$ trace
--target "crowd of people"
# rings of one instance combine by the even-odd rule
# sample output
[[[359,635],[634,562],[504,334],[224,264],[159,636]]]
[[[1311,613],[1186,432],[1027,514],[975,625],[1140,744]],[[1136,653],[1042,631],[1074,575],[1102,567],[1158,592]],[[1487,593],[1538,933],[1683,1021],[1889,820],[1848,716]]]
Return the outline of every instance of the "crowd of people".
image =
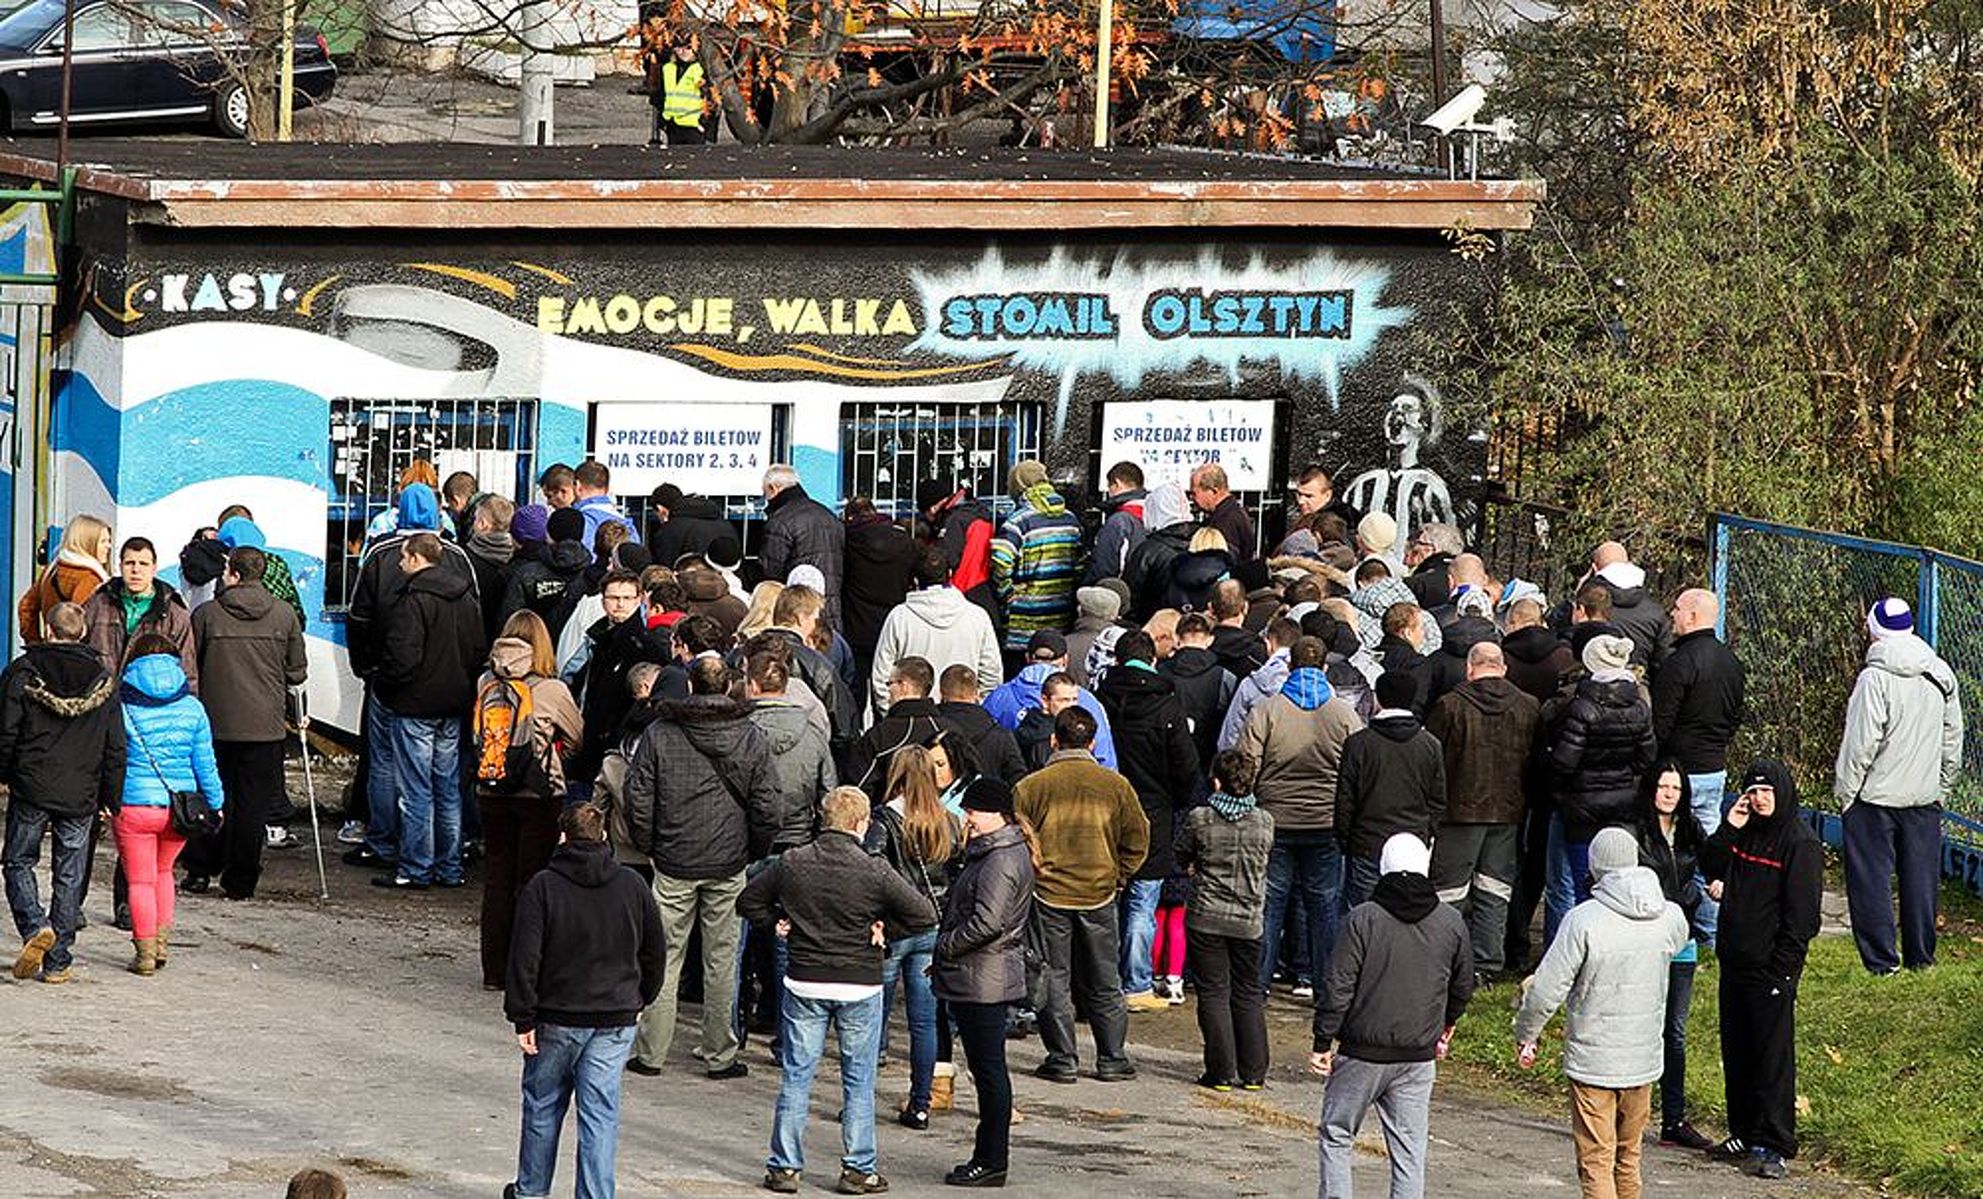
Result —
[[[1327,1078],[1319,1141],[1322,1196],[1348,1196],[1353,1138],[1371,1106],[1381,1111],[1395,1197],[1422,1194],[1433,1076],[1475,987],[1499,976],[1526,980],[1512,1048],[1526,1065],[1561,1007],[1579,1178],[1586,1196],[1638,1195],[1641,1145],[1657,1098],[1661,1141],[1780,1178],[1796,1153],[1794,1007],[1807,944],[1818,931],[1823,856],[1783,766],[1764,759],[1729,777],[1728,749],[1747,713],[1743,665],[1718,637],[1715,595],[1690,588],[1662,607],[1622,545],[1607,541],[1559,604],[1522,579],[1495,579],[1457,527],[1354,512],[1319,467],[1297,477],[1286,532],[1269,548],[1216,462],[1149,489],[1134,463],[1111,467],[1098,529],[1083,524],[1036,460],[1013,465],[1006,511],[946,479],[923,483],[907,520],[856,496],[837,514],[810,496],[790,466],[771,467],[754,563],[718,504],[662,485],[641,528],[616,504],[605,465],[551,466],[526,505],[415,462],[366,538],[343,630],[366,700],[343,859],[396,892],[461,887],[480,853],[482,985],[501,993],[524,1058],[516,1197],[548,1196],[564,1111],[577,1106],[579,1196],[612,1195],[621,1080],[666,1075],[679,1002],[700,999],[694,1068],[719,1081],[746,1077],[745,1038],[767,1033],[781,1076],[763,1187],[798,1191],[811,1086],[833,1030],[841,1073],[841,1193],[880,1193],[875,1074],[899,1000],[910,1077],[894,1119],[919,1133],[953,1103],[959,1041],[979,1112],[970,1154],[944,1181],[969,1188],[1006,1184],[1013,1108],[1007,1044],[1037,1034],[1039,1080],[1074,1084],[1083,1074],[1077,1020],[1092,1030],[1094,1079],[1132,1081],[1131,1016],[1193,1003],[1203,1042],[1202,1088],[1257,1091],[1271,1081],[1266,1001],[1276,984],[1314,1003],[1312,1071]],[[149,541],[125,540],[111,578],[109,527],[78,516],[19,608],[25,652],[0,678],[0,778],[8,785],[5,884],[23,945],[14,976],[66,982],[98,827],[109,821],[139,975],[168,961],[177,866],[189,889],[252,897],[265,845],[280,842],[286,698],[305,679],[301,613],[290,574],[245,510],[232,508],[181,552],[182,591],[163,582]],[[1870,972],[1933,965],[1939,805],[1960,763],[1962,719],[1953,676],[1890,598],[1876,605],[1837,764],[1854,935]],[[1716,1142],[1686,1113],[1687,1025],[1695,970],[1716,953],[1729,1129]],[[52,841],[52,901],[44,912],[33,875],[43,839]],[[1900,952],[1888,886],[1900,875]]]

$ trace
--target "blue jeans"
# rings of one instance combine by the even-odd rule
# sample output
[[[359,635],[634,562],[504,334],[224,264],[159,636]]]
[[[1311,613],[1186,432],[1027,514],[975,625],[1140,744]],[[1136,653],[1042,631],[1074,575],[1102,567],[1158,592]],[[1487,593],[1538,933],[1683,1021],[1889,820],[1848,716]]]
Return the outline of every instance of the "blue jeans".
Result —
[[[1151,880],[1130,880],[1120,897],[1122,938],[1121,964],[1122,990],[1125,995],[1151,992],[1153,988],[1153,951],[1155,939],[1155,918],[1162,892],[1163,879]]]
[[[1713,834],[1721,824],[1726,785],[1726,770],[1709,774],[1688,775],[1693,812],[1704,836]],[[1715,944],[1718,925],[1719,904],[1705,895],[1706,879],[1697,872],[1696,882],[1702,889],[1702,899],[1695,916],[1694,924],[1704,945],[1712,948]]]
[[[788,987],[782,998],[780,1062],[782,1075],[776,1106],[771,1151],[766,1163],[769,1169],[803,1170],[804,1160],[803,1136],[809,1112],[811,1088],[823,1054],[829,1023],[837,1028],[843,1095],[841,1126],[844,1167],[866,1173],[876,1172],[877,1160],[874,1121],[874,1085],[881,1024],[882,996],[878,993],[858,1001],[811,1000],[793,993]]]
[[[1308,918],[1309,958],[1313,978],[1318,984],[1327,974],[1328,961],[1337,937],[1344,880],[1344,861],[1334,832],[1325,830],[1276,832],[1268,860],[1266,909],[1264,913],[1262,979],[1271,977],[1283,925],[1290,902],[1298,899]]]
[[[937,938],[936,930],[931,930],[912,937],[890,942],[883,975],[884,992],[882,1022],[885,1027],[893,1005],[897,984],[901,984],[905,996],[906,1020],[909,1032],[911,1077],[910,1104],[912,1110],[928,1112],[931,1102],[932,1082],[937,1055],[937,1005],[929,973]]]
[[[563,1118],[576,1093],[578,1133],[576,1199],[610,1199],[615,1193],[615,1167],[623,1070],[634,1038],[634,1027],[582,1028],[539,1023],[536,1029],[538,1053],[523,1059],[521,1129],[515,1190],[518,1199],[541,1199],[550,1196]]]
[[[1573,898],[1576,903],[1581,903],[1591,898],[1593,885],[1589,872],[1589,863],[1591,842],[1572,839],[1566,835],[1564,841],[1564,860],[1567,873],[1573,887]]]
[[[1345,913],[1356,906],[1370,900],[1381,877],[1381,866],[1379,860],[1358,855],[1349,855],[1345,857],[1346,873],[1343,908]]]
[[[1685,1091],[1688,1023],[1697,961],[1676,961],[1669,964],[1669,982],[1663,1034],[1663,1068],[1659,1086],[1662,1130],[1670,1130],[1686,1120],[1686,1096]]]
[[[391,727],[392,714],[368,692],[364,702],[365,733],[368,756],[366,795],[368,812],[365,846],[388,863],[398,860],[400,820],[398,806],[399,786]]]
[[[43,958],[46,971],[67,968],[72,962],[72,948],[80,918],[83,892],[90,865],[89,848],[94,815],[58,816],[15,796],[6,813],[4,851],[0,853],[0,863],[4,863],[5,894],[19,933],[24,942],[46,926],[56,933],[56,942]],[[45,829],[52,829],[50,911],[42,910],[34,873]]]
[[[387,713],[399,790],[400,847],[398,877],[417,883],[459,885],[463,878],[460,854],[461,801],[459,787],[461,721],[456,718],[431,719]]]
[[[1558,926],[1577,901],[1574,877],[1569,860],[1563,822],[1560,813],[1552,813],[1549,819],[1546,854],[1547,862],[1544,896],[1544,950],[1552,942]]]

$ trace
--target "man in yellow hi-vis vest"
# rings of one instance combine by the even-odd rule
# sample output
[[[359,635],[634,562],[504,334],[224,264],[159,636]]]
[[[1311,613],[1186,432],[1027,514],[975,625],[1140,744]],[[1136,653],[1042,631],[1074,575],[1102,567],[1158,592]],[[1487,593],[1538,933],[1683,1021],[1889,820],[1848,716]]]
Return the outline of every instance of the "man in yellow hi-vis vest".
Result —
[[[649,144],[660,143],[664,132],[668,146],[698,145],[706,143],[703,125],[705,106],[705,75],[692,46],[686,42],[679,42],[673,48],[672,55],[662,62],[655,76],[650,98],[655,113]]]

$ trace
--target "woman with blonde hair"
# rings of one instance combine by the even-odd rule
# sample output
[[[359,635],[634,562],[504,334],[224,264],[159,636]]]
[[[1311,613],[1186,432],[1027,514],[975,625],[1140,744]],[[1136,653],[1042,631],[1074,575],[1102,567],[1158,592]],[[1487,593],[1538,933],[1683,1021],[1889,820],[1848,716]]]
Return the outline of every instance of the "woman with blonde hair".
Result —
[[[940,912],[962,855],[963,829],[960,819],[945,809],[930,752],[918,745],[898,749],[891,760],[885,802],[876,809],[867,838],[869,851],[879,855]],[[938,1013],[929,975],[937,935],[934,929],[889,943],[884,975],[883,1027],[898,985],[903,989],[910,1040],[911,1093],[898,1122],[917,1131],[928,1129],[938,1050]]]
[[[499,990],[504,986],[517,899],[526,882],[547,865],[558,842],[558,821],[566,788],[562,758],[580,743],[583,731],[580,711],[566,685],[557,676],[554,648],[546,625],[536,613],[525,609],[510,616],[490,649],[489,668],[479,683],[471,733],[477,798],[481,813],[486,868],[481,910],[481,955],[484,989]]]
[[[23,645],[34,645],[43,641],[42,620],[45,613],[62,601],[83,605],[110,576],[112,537],[110,526],[99,518],[89,515],[78,515],[70,520],[63,533],[55,559],[19,601],[17,612]]]
[[[1209,609],[1211,594],[1218,583],[1231,576],[1237,565],[1223,534],[1216,528],[1205,526],[1195,531],[1186,553],[1177,557],[1172,565],[1172,582],[1167,597],[1167,606],[1185,612],[1202,612]]]
[[[774,615],[778,601],[784,590],[784,584],[768,580],[759,583],[752,591],[747,611],[737,630],[737,637],[741,643],[771,628],[774,623]]]

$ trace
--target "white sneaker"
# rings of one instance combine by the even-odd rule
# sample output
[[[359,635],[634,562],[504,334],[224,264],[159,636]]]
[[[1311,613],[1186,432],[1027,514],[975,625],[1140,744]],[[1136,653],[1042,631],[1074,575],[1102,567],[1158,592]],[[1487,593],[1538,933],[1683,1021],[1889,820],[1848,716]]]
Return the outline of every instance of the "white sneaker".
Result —
[[[1172,1006],[1182,1006],[1186,1001],[1186,997],[1183,979],[1179,977],[1167,977],[1163,983],[1163,994],[1168,1003]]]
[[[1314,989],[1311,983],[1306,981],[1297,981],[1292,989],[1293,997],[1301,999],[1311,999],[1314,995]]]
[[[359,845],[364,843],[367,829],[366,825],[363,821],[349,820],[341,826],[336,836],[336,840],[341,844],[350,845]]]
[[[267,849],[284,849],[295,848],[303,844],[300,840],[294,837],[286,826],[276,825],[269,825],[265,830]]]

